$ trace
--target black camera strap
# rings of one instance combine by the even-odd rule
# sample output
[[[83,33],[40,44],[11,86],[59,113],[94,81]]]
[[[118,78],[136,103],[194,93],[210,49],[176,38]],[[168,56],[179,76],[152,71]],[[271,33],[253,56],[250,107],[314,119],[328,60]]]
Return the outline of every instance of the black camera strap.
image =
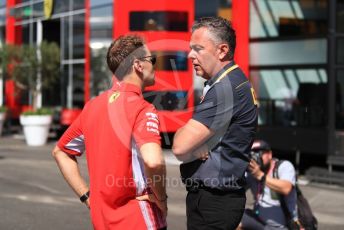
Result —
[[[266,180],[265,179],[261,181],[258,181],[257,192],[255,204],[255,207],[259,207],[259,205],[258,203],[260,198],[262,200],[264,197],[265,191],[264,193],[265,188],[265,184]],[[276,165],[279,161],[277,158],[273,158],[274,163],[273,178],[274,176]],[[256,209],[256,214],[259,215],[259,211],[257,210]],[[268,173],[264,172],[266,177],[268,176]]]

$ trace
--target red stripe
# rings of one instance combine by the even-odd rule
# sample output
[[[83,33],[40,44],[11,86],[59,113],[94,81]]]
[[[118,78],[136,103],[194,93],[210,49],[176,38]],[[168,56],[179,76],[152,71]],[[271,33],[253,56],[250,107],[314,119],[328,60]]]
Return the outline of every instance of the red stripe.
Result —
[[[20,45],[22,42],[22,27],[21,25],[15,26],[16,18],[10,15],[10,9],[18,2],[15,0],[7,0],[6,3],[6,24],[5,28],[6,32],[6,44],[15,44]],[[5,93],[6,101],[5,99],[6,105],[10,110],[12,119],[13,118],[18,118],[22,108],[21,105],[20,98],[21,100],[21,95],[20,91],[16,90],[15,82],[11,79],[9,79],[5,81],[5,86],[6,91]],[[10,69],[10,66],[6,67]]]
[[[22,26],[15,26],[16,19],[12,16],[10,16],[10,7],[11,9],[15,5],[17,1],[15,0],[7,0],[6,5],[6,43],[9,44],[21,44],[22,42],[22,35],[21,37],[22,31]]]
[[[240,67],[247,76],[249,76],[249,9],[250,5],[249,0],[232,0],[232,20],[233,26],[236,32],[236,41],[237,41],[235,53],[235,61]]]

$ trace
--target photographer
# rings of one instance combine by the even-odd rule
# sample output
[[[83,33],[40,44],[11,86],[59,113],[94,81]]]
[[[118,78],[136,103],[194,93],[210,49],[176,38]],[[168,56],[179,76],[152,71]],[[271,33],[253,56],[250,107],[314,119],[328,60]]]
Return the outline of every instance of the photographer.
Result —
[[[254,230],[267,229],[287,229],[287,221],[283,211],[283,205],[281,205],[280,199],[284,199],[286,207],[292,215],[292,220],[297,220],[296,194],[295,185],[296,179],[295,170],[291,162],[285,160],[279,164],[277,162],[278,160],[272,157],[272,151],[268,143],[262,140],[258,140],[253,143],[252,147],[250,164],[248,168],[249,172],[247,178],[247,182],[248,188],[250,188],[254,197],[254,205],[253,210],[246,209],[240,225],[239,229],[250,229]],[[275,171],[278,175],[278,179],[273,175]],[[278,168],[274,169],[277,164]]]

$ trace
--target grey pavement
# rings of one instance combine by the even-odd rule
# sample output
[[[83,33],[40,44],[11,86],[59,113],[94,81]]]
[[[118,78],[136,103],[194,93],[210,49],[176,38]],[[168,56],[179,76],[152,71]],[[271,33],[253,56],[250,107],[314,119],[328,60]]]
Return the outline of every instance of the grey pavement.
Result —
[[[50,141],[46,146],[40,147],[28,147],[20,136],[12,137],[0,137],[0,229],[12,230],[45,229],[69,229],[74,230],[83,229],[92,229],[89,217],[88,209],[82,204],[71,190],[63,179],[50,153],[55,143]],[[314,212],[320,223],[319,229],[329,230],[340,229],[344,229],[344,188],[320,184],[309,184],[300,187],[308,199]],[[181,230],[186,229],[185,206],[185,200],[186,192],[179,178],[179,172],[178,161],[174,158],[169,150],[164,151],[166,157],[168,180],[167,178],[169,201],[168,229],[176,229]],[[87,177],[86,159],[82,156],[79,160],[83,175]],[[248,194],[248,206],[252,204],[252,196]]]

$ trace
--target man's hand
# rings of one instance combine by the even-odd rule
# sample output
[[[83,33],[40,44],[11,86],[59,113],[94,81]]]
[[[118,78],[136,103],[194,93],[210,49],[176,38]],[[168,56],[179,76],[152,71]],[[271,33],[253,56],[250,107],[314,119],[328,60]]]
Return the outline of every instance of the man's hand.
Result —
[[[142,145],[140,149],[142,158],[143,158],[145,169],[145,175],[147,179],[147,186],[151,189],[152,194],[138,198],[138,200],[147,200],[151,202],[156,204],[166,218],[167,212],[166,187],[165,188],[166,182],[165,180],[166,176],[166,168],[164,159],[160,145],[156,143],[147,143]]]
[[[248,168],[252,176],[258,180],[259,181],[261,180],[264,175],[264,173],[265,172],[261,171],[260,167],[257,163],[256,161],[252,160],[250,160],[249,166]]]
[[[90,203],[89,198],[84,202],[88,209],[90,209]]]
[[[207,127],[203,124],[195,120],[191,119],[184,126],[177,130],[175,134],[173,142],[172,151],[177,158],[183,161],[187,158],[192,158],[189,156],[184,158],[183,155],[187,155],[194,152],[196,149],[205,144],[208,139],[214,135],[214,132]]]
[[[175,155],[177,159],[183,162],[184,163],[191,162],[196,160],[199,159],[203,161],[207,160],[209,156],[209,152],[208,147],[207,145],[202,145],[202,146],[196,149],[191,153],[182,155]]]
[[[203,145],[197,149],[193,152],[193,156],[197,158],[198,159],[203,160],[203,161],[208,159],[209,155],[208,145],[207,147],[207,145]]]
[[[164,218],[166,218],[168,209],[167,206],[167,196],[163,201],[159,201],[155,195],[153,194],[146,194],[148,195],[144,195],[136,197],[137,200],[142,201],[148,201],[157,205],[157,206],[162,212]]]
[[[274,178],[267,176],[265,179],[265,185],[267,186],[274,191],[283,195],[288,195],[292,189],[293,188],[293,184],[290,181],[276,178]],[[253,160],[251,160],[248,168],[252,176],[259,181],[261,181],[264,175],[264,172],[261,170],[259,165]]]

